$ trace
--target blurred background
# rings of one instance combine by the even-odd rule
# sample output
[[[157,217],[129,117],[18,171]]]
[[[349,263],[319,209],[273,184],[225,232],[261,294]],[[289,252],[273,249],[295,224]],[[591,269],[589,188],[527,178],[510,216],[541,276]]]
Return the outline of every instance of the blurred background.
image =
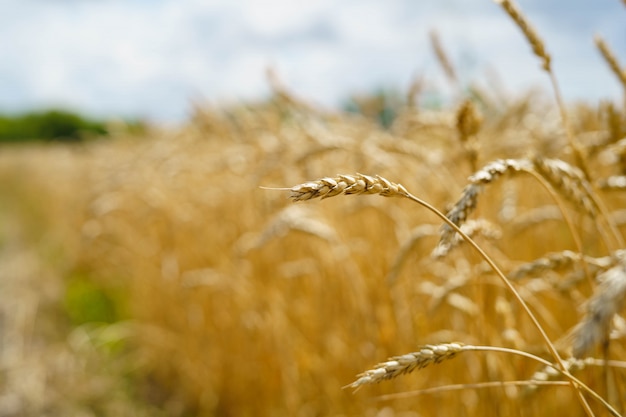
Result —
[[[472,173],[497,158],[555,157],[574,164],[568,138],[547,76],[516,24],[491,0],[364,0],[291,2],[284,0],[0,0],[0,417],[43,416],[299,416],[419,417],[425,415],[533,416],[583,413],[570,389],[556,386],[530,392],[513,386],[420,395],[401,393],[457,384],[530,379],[538,366],[528,359],[472,353],[360,391],[342,390],[361,372],[392,356],[414,351],[419,345],[452,341],[519,348],[548,358],[542,340],[501,284],[467,247],[451,247],[451,256],[432,257],[441,221],[405,200],[354,196],[291,204],[285,193],[260,187],[287,187],[336,173],[383,175],[444,211],[457,200]],[[625,89],[594,46],[593,36],[600,33],[622,62],[626,62],[626,8],[619,0],[563,1],[520,0],[520,6],[545,42],[571,118],[571,131],[585,152],[593,186],[626,183],[605,178],[626,173]],[[569,249],[602,259],[594,264],[608,268],[616,246],[582,208],[569,202],[592,187],[557,196],[560,206],[531,178],[506,174],[485,189],[472,217],[476,241],[508,272],[551,253]],[[570,264],[517,283],[553,340],[563,338],[578,321],[593,289]],[[623,197],[618,187],[598,193],[614,219],[615,242],[626,226]],[[604,374],[597,370],[585,373],[585,382],[604,395]],[[626,357],[625,344],[610,344],[614,360]],[[617,377],[614,392],[626,381]]]

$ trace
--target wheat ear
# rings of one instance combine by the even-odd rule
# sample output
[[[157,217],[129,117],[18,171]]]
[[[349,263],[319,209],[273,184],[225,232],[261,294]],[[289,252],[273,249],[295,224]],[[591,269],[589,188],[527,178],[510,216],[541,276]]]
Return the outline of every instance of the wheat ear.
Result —
[[[464,189],[460,198],[446,215],[451,222],[460,227],[476,207],[478,198],[484,187],[509,172],[526,172],[535,178],[546,190],[552,196],[559,207],[560,211],[570,230],[578,251],[582,253],[582,243],[581,238],[571,219],[557,195],[556,190],[565,193],[566,197],[577,202],[585,196],[585,203],[590,207],[594,206],[594,200],[589,186],[578,169],[556,160],[548,160],[535,158],[535,160],[523,159],[499,159],[491,162],[468,178],[469,183]],[[447,223],[442,226],[441,238],[439,244],[441,253],[445,253],[447,248],[452,244],[455,234],[454,230]],[[560,171],[566,171],[572,179],[567,182],[568,187],[562,184],[566,175]],[[584,262],[583,267],[587,276],[591,277]],[[577,186],[579,182],[584,185]],[[571,198],[574,194],[577,198]]]
[[[457,84],[458,80],[455,70],[443,47],[437,32],[435,30],[431,30],[429,33],[430,42],[437,59],[439,63],[443,69],[446,76],[452,84]]]
[[[601,367],[607,366],[622,369],[626,368],[626,362],[622,361],[595,359],[597,358],[589,357],[582,359],[571,357],[564,361],[569,372],[578,372],[590,366]],[[555,368],[555,364],[550,366],[545,366],[540,370],[534,373],[530,380],[542,382],[554,381],[561,377],[561,373]],[[528,392],[536,390],[537,386],[532,384],[528,386]]]
[[[617,59],[615,55],[608,45],[601,36],[597,35],[594,38],[594,42],[601,53],[603,57],[608,64],[612,71],[616,76],[624,89],[626,90],[626,70],[622,69],[622,67]]]
[[[517,160],[511,159],[499,159],[489,163],[469,177],[469,183],[463,190],[461,197],[447,214],[446,217],[453,223],[459,227],[466,222],[469,215],[475,210],[477,203],[479,194],[483,191],[484,186],[493,182],[508,172],[529,171],[533,169],[532,164],[529,160],[521,159]],[[452,228],[445,223],[442,228],[442,233],[440,245],[445,246],[451,243],[455,234]]]
[[[539,274],[551,270],[558,270],[572,267],[576,263],[581,261],[583,257],[581,254],[568,250],[565,251],[547,254],[546,256],[525,264],[521,266],[509,274],[509,278],[512,280],[519,280],[525,277]]]
[[[603,223],[609,230],[617,246],[624,247],[624,241],[601,201],[597,196],[591,184],[582,170],[558,159],[551,159],[535,157],[533,161],[536,171],[569,201],[582,206],[589,216],[593,218],[596,223],[605,243],[610,250],[610,240],[603,227]]]
[[[376,194],[388,197],[398,196],[403,197],[408,197],[409,193],[402,185],[393,183],[379,176],[374,177],[356,173],[356,175],[339,175],[335,178],[326,177],[318,180],[297,185],[291,188],[291,193],[290,198],[294,201],[300,201],[318,198],[324,199],[342,194]]]
[[[399,356],[392,357],[388,361],[380,363],[373,368],[358,375],[358,379],[345,387],[358,389],[362,385],[378,383],[384,380],[392,379],[404,374],[410,373],[417,369],[422,369],[430,365],[440,363],[446,360],[454,358],[458,353],[463,351],[465,345],[461,343],[444,343],[442,344],[422,346],[418,351]]]
[[[473,238],[478,235],[482,236],[488,239],[500,239],[502,236],[502,231],[497,225],[485,219],[468,220],[465,224],[461,225],[461,229],[469,236]],[[434,258],[442,258],[449,254],[451,250],[463,243],[465,241],[457,234],[454,235],[450,241],[444,244],[439,244],[433,251],[431,255]]]
[[[513,20],[522,31],[530,44],[534,53],[542,62],[542,68],[549,73],[551,70],[551,57],[547,52],[543,41],[533,27],[532,27],[516,4],[510,0],[495,0]]]

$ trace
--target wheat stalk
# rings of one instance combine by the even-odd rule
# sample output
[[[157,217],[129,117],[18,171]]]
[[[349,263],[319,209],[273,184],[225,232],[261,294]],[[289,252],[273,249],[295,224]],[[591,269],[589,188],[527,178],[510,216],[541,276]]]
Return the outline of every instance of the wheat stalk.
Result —
[[[420,395],[437,394],[444,392],[467,390],[473,390],[489,388],[521,387],[538,386],[568,386],[570,382],[562,381],[540,381],[519,380],[515,381],[494,381],[474,383],[454,384],[428,388],[425,389],[382,395],[375,398],[380,401],[408,398]]]

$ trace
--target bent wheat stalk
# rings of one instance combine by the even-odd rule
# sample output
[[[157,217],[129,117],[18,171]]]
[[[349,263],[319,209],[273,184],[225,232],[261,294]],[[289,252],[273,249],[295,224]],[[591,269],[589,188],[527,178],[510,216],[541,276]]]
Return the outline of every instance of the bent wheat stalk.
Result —
[[[467,390],[473,389],[471,390],[490,388],[516,387],[543,386],[569,386],[569,382],[563,381],[539,381],[520,380],[516,381],[497,381],[462,384],[458,384],[446,385],[411,391],[381,395],[374,398],[380,401],[382,401],[409,398],[421,395],[425,395],[445,392]]]
[[[542,337],[551,355],[560,368],[561,372],[570,380],[572,386],[578,394],[582,406],[589,415],[593,415],[588,405],[580,393],[582,387],[568,372],[566,366],[552,342],[539,322],[519,293],[496,264],[484,251],[481,247],[477,244],[452,221],[446,217],[443,213],[430,204],[408,192],[405,187],[400,184],[394,183],[380,176],[370,176],[356,173],[356,175],[339,175],[333,178],[327,177],[297,185],[290,188],[263,188],[278,190],[291,190],[290,198],[294,201],[302,201],[317,198],[323,199],[343,194],[376,194],[387,197],[402,197],[410,199],[432,212],[440,218],[474,248],[493,270],[505,286],[514,296]]]
[[[494,346],[485,346],[467,345],[457,342],[423,346],[417,351],[403,355],[393,357],[388,360],[377,365],[373,368],[358,375],[358,379],[344,387],[358,389],[364,385],[373,384],[409,373],[417,369],[421,369],[433,364],[437,364],[455,357],[460,353],[472,351],[497,352],[521,356],[532,359],[556,371],[561,374],[578,388],[592,396],[605,406],[612,415],[621,416],[611,405],[598,394],[570,373],[571,363],[567,361],[565,369],[559,369],[553,364],[535,355],[519,350]]]

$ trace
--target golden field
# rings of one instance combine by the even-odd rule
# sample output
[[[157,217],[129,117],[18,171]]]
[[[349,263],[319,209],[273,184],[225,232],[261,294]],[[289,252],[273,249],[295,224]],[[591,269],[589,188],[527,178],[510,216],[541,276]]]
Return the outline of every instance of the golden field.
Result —
[[[187,125],[177,129],[155,129],[138,138],[120,129],[110,140],[71,145],[4,146],[0,151],[0,408],[0,416],[43,415],[106,416],[462,416],[609,415],[626,410],[626,325],[621,315],[626,282],[624,250],[626,147],[626,116],[622,103],[556,105],[551,97],[532,93],[518,99],[475,87],[443,110],[421,108],[419,84],[394,109],[394,120],[384,128],[375,119],[386,103],[362,100],[362,114],[333,113],[309,105],[279,85],[268,102],[217,108],[198,106]],[[292,202],[290,188],[302,184],[322,196],[329,190],[312,181],[326,177],[349,182],[349,178],[384,178],[446,213],[457,213],[456,221],[505,275],[505,279],[461,238],[441,249],[441,218],[407,198],[355,195]],[[366,376],[386,374],[389,380],[347,389],[363,372],[392,357],[423,351],[422,346],[450,343],[512,349],[516,352],[468,350],[405,375],[390,374],[391,361]],[[577,352],[580,360],[549,376],[538,357],[560,369],[555,353],[565,360]],[[381,192],[365,179],[358,193]],[[540,386],[529,381],[542,378],[554,385]],[[519,299],[538,321],[535,325]]]

